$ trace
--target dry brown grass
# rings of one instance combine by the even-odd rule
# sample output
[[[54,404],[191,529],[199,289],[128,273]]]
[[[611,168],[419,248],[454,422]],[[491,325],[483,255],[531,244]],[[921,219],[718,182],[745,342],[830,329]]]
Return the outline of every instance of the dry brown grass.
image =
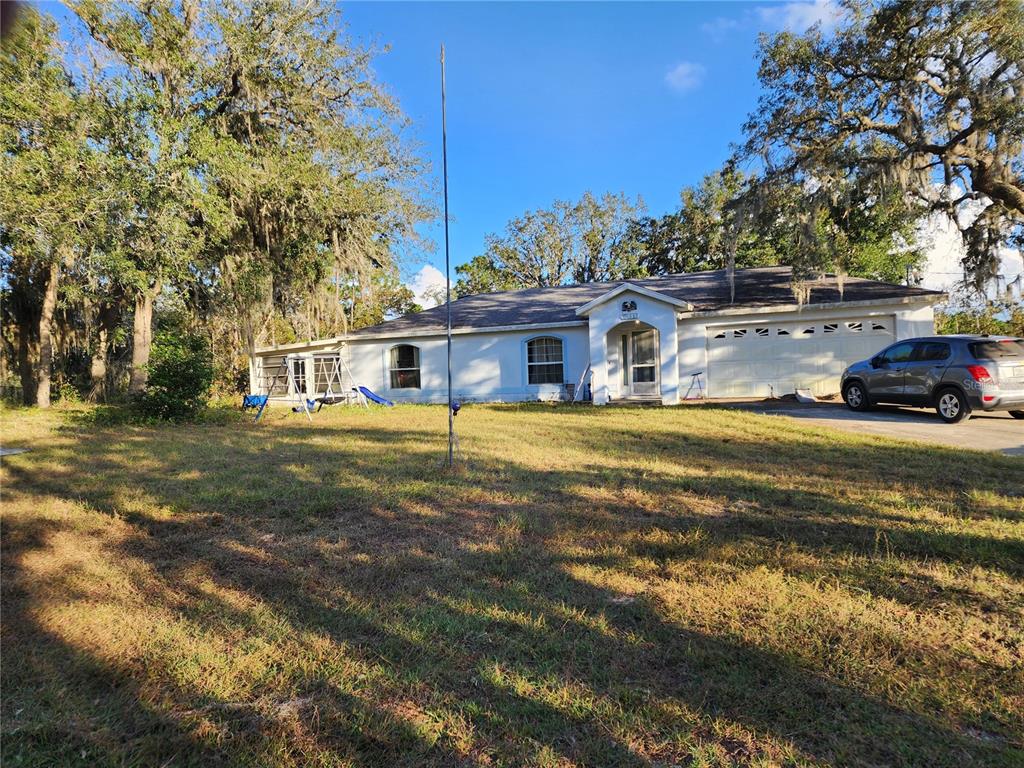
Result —
[[[459,472],[443,472],[445,412],[435,407],[323,411],[312,426],[277,411],[258,427],[233,417],[202,425],[156,429],[106,422],[92,411],[2,412],[4,444],[31,444],[32,452],[3,459],[2,747],[4,765],[595,765],[1012,766],[1024,759],[1024,460],[844,434],[738,412],[700,408],[637,410],[470,406],[458,418],[466,466]]]

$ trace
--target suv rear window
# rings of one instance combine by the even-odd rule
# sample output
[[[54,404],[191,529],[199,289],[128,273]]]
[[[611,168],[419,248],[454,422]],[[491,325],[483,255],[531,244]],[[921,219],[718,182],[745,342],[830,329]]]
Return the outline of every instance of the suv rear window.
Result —
[[[995,341],[973,342],[967,346],[974,357],[980,359],[992,359],[1024,357],[1024,342],[1013,340],[1006,340],[1002,341]]]

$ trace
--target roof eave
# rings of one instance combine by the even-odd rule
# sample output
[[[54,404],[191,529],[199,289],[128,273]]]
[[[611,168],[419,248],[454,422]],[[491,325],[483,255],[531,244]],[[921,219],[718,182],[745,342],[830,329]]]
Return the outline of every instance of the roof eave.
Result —
[[[446,329],[431,328],[433,329],[409,329],[383,333],[359,334],[305,342],[256,348],[255,353],[259,354],[306,349],[313,347],[341,346],[348,343],[409,338],[444,337],[447,333]],[[566,328],[579,328],[588,326],[588,320],[567,320],[545,323],[531,323],[494,326],[452,328],[453,336],[487,333],[516,332],[535,330],[539,331]]]
[[[858,300],[854,301],[820,302],[801,304],[771,305],[765,306],[730,307],[708,310],[695,310],[687,312],[677,312],[677,317],[681,319],[758,314],[762,314],[829,309],[860,308],[871,306],[893,306],[919,304],[924,306],[936,304],[947,298],[947,294],[940,292],[907,296]]]
[[[253,350],[255,354],[260,354],[268,352],[297,350],[311,347],[326,346],[342,343],[350,337],[341,336],[322,339],[316,339],[285,344],[257,347]]]

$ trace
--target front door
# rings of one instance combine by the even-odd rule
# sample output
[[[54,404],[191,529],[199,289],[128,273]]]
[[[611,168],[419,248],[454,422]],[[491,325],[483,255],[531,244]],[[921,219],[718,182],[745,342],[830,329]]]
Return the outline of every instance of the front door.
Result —
[[[657,396],[660,392],[658,377],[658,345],[657,332],[653,329],[645,329],[622,335],[622,348],[624,360],[623,371],[624,396]]]

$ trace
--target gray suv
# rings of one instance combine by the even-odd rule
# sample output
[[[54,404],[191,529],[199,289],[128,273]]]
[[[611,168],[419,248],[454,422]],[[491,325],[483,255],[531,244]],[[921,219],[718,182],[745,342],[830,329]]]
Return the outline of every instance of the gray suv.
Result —
[[[953,423],[967,419],[973,410],[992,411],[1008,411],[1015,418],[1024,420],[1024,338],[982,335],[944,335],[903,340],[884,349],[871,359],[853,364],[844,371],[841,381],[844,401],[853,410],[863,411],[878,403],[933,407],[946,422]]]

